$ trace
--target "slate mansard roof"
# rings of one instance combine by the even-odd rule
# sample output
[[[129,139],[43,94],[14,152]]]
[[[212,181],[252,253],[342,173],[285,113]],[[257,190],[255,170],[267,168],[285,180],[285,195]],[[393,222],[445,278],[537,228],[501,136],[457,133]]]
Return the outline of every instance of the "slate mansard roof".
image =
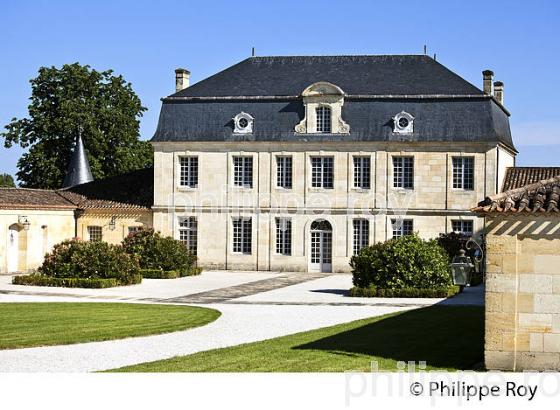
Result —
[[[164,98],[157,130],[151,141],[428,141],[500,142],[513,148],[507,111],[491,97],[486,95],[479,89],[428,56],[404,56],[252,57],[174,94]],[[305,117],[301,92],[310,85],[322,81],[330,82],[341,88],[345,94],[342,117],[350,127],[350,134],[296,134],[294,128]],[[393,133],[391,118],[403,110],[415,116],[414,133],[406,135]],[[251,114],[255,120],[252,134],[233,134],[232,118],[242,111]]]

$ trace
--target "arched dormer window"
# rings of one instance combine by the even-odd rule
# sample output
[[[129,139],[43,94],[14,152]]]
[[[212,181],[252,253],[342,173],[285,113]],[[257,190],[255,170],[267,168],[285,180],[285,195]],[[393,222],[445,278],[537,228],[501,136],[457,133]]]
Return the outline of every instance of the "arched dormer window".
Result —
[[[295,127],[295,132],[299,134],[312,134],[321,133],[344,134],[349,134],[350,130],[350,126],[342,119],[342,108],[344,104],[345,93],[336,85],[326,82],[317,82],[307,87],[301,94],[305,110],[305,116]]]
[[[317,133],[331,133],[331,111],[330,107],[324,106],[320,106],[316,108],[316,129]]]

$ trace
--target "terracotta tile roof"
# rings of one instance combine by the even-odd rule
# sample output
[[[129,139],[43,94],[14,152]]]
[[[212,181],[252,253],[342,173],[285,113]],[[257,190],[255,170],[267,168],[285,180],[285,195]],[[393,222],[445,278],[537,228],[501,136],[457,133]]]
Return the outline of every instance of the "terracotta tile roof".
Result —
[[[487,198],[478,205],[473,211],[486,214],[491,213],[504,213],[547,214],[554,213],[560,216],[560,176],[544,180],[518,188],[501,193]]]
[[[145,210],[150,209],[153,203],[153,168],[147,168],[112,177],[83,184],[61,190],[49,190],[14,188],[0,188],[0,209],[128,209]]]
[[[501,192],[508,191],[514,189],[519,188],[558,176],[560,176],[560,167],[508,167],[506,173]]]
[[[0,209],[67,209],[71,210],[77,208],[74,204],[60,195],[56,191],[37,189],[13,188],[0,188]]]
[[[94,181],[58,191],[58,193],[81,209],[150,209],[153,203],[153,167],[139,170],[116,176]]]

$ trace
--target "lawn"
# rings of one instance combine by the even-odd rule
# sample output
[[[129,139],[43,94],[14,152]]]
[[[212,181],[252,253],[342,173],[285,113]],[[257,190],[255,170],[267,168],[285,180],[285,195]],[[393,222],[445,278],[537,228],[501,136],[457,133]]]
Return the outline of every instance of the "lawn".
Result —
[[[220,316],[220,312],[212,309],[184,306],[117,303],[0,303],[0,349],[7,349],[98,341],[156,334],[183,330],[204,325],[215,320]]]
[[[396,371],[398,361],[425,361],[428,369],[456,370],[477,368],[483,360],[484,322],[484,307],[464,307],[434,306],[415,310],[362,320],[254,343],[203,352],[196,354],[122,368],[113,371],[144,372],[319,372],[370,371],[372,361],[377,361],[379,370]]]

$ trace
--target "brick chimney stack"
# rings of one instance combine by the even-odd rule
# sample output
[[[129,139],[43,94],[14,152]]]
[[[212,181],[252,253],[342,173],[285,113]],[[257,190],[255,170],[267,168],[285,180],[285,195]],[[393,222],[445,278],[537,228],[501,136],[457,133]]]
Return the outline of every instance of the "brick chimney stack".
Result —
[[[493,95],[493,78],[494,74],[493,71],[489,70],[485,70],[482,72],[483,76],[483,91],[485,95]]]
[[[175,70],[176,77],[175,75],[176,85],[176,92],[178,92],[184,89],[189,87],[190,73],[187,69],[179,68]]]

